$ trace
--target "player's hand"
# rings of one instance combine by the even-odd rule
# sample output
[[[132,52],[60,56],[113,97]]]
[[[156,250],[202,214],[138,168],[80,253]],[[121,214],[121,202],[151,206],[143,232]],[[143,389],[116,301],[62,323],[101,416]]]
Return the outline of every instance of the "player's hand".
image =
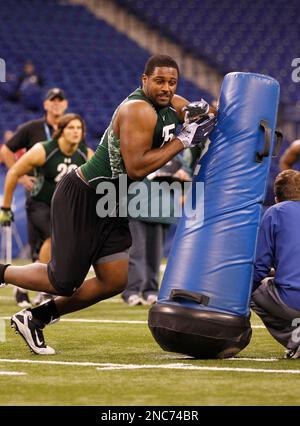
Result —
[[[182,110],[185,111],[185,120],[184,118],[185,123],[191,123],[196,121],[200,118],[205,115],[209,112],[210,108],[209,104],[203,99],[199,101],[192,102],[185,106]]]
[[[36,180],[36,178],[34,176],[24,175],[18,179],[18,183],[22,184],[23,185],[25,189],[30,191],[33,187]]]
[[[190,123],[184,123],[182,127],[181,131],[177,137],[181,141],[185,148],[187,148],[203,144],[213,129],[216,123],[216,118],[213,114],[209,114],[204,116],[196,122]]]
[[[0,225],[5,227],[6,226],[10,226],[12,221],[14,221],[14,217],[13,213],[10,208],[1,207],[0,212]]]

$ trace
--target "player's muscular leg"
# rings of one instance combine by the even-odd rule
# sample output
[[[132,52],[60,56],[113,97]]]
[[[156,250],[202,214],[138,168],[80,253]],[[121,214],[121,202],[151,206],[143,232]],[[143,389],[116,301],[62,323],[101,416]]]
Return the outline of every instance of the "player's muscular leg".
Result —
[[[85,308],[105,299],[109,298],[122,292],[126,286],[128,273],[128,260],[119,260],[117,261],[94,265],[96,277],[84,281],[84,282],[71,297],[59,297],[55,298],[55,303],[58,313],[62,315],[77,311]]]
[[[47,240],[45,240],[40,250],[39,255],[39,261],[42,263],[47,263],[50,261],[51,257],[51,241],[49,237]]]
[[[48,277],[47,268],[47,264],[36,263],[22,266],[16,266],[12,265],[6,268],[4,276],[6,283],[10,283],[22,288],[29,290],[39,291],[46,292],[52,294],[57,294],[56,290],[51,284]]]

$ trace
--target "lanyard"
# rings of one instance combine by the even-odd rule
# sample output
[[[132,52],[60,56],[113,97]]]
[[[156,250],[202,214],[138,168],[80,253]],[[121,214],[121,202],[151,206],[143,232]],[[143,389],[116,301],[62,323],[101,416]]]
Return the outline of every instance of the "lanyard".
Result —
[[[44,128],[46,136],[46,139],[49,140],[51,139],[51,136],[50,129],[47,123],[45,121],[44,123]]]

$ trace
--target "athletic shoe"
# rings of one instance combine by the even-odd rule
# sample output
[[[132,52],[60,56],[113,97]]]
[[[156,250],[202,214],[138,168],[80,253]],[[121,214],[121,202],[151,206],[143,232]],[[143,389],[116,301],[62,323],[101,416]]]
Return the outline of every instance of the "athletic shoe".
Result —
[[[149,294],[151,295],[148,295],[146,299],[145,298],[144,303],[148,305],[152,305],[156,303],[158,298],[157,295],[153,294]]]
[[[300,346],[296,347],[298,348],[286,350],[284,356],[285,359],[295,359],[300,358]]]
[[[142,305],[143,303],[143,301],[141,297],[137,294],[131,294],[128,299],[124,301],[130,306],[135,306]]]
[[[33,352],[40,355],[52,355],[56,353],[55,349],[52,348],[46,345],[43,334],[42,328],[44,324],[40,321],[32,317],[31,309],[24,309],[11,317],[11,327],[15,329],[18,334],[23,338],[31,350]]]
[[[23,308],[27,308],[31,307],[31,304],[27,291],[25,292],[18,289],[16,289],[15,295],[15,299],[18,306]]]
[[[36,296],[33,298],[32,303],[35,305],[40,305],[45,303],[55,298],[54,297],[54,296],[50,294],[42,292],[38,292]]]

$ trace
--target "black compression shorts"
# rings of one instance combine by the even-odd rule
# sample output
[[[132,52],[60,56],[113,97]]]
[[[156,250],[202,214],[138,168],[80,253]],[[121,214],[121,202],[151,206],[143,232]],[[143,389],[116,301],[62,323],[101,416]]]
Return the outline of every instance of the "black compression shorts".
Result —
[[[44,203],[29,197],[26,202],[27,221],[28,231],[28,237],[31,250],[31,254],[34,261],[38,259],[39,249],[40,251],[41,246],[46,239],[50,237],[50,206]]]
[[[48,265],[48,273],[49,279],[60,295],[69,296],[83,283],[91,265],[120,259],[128,257],[128,250],[131,245],[131,236],[127,218],[111,217],[101,218],[96,215],[96,205],[99,198],[94,189],[90,187],[77,176],[77,172],[73,171],[65,176],[57,186],[52,200],[51,213],[51,230],[52,258]]]

